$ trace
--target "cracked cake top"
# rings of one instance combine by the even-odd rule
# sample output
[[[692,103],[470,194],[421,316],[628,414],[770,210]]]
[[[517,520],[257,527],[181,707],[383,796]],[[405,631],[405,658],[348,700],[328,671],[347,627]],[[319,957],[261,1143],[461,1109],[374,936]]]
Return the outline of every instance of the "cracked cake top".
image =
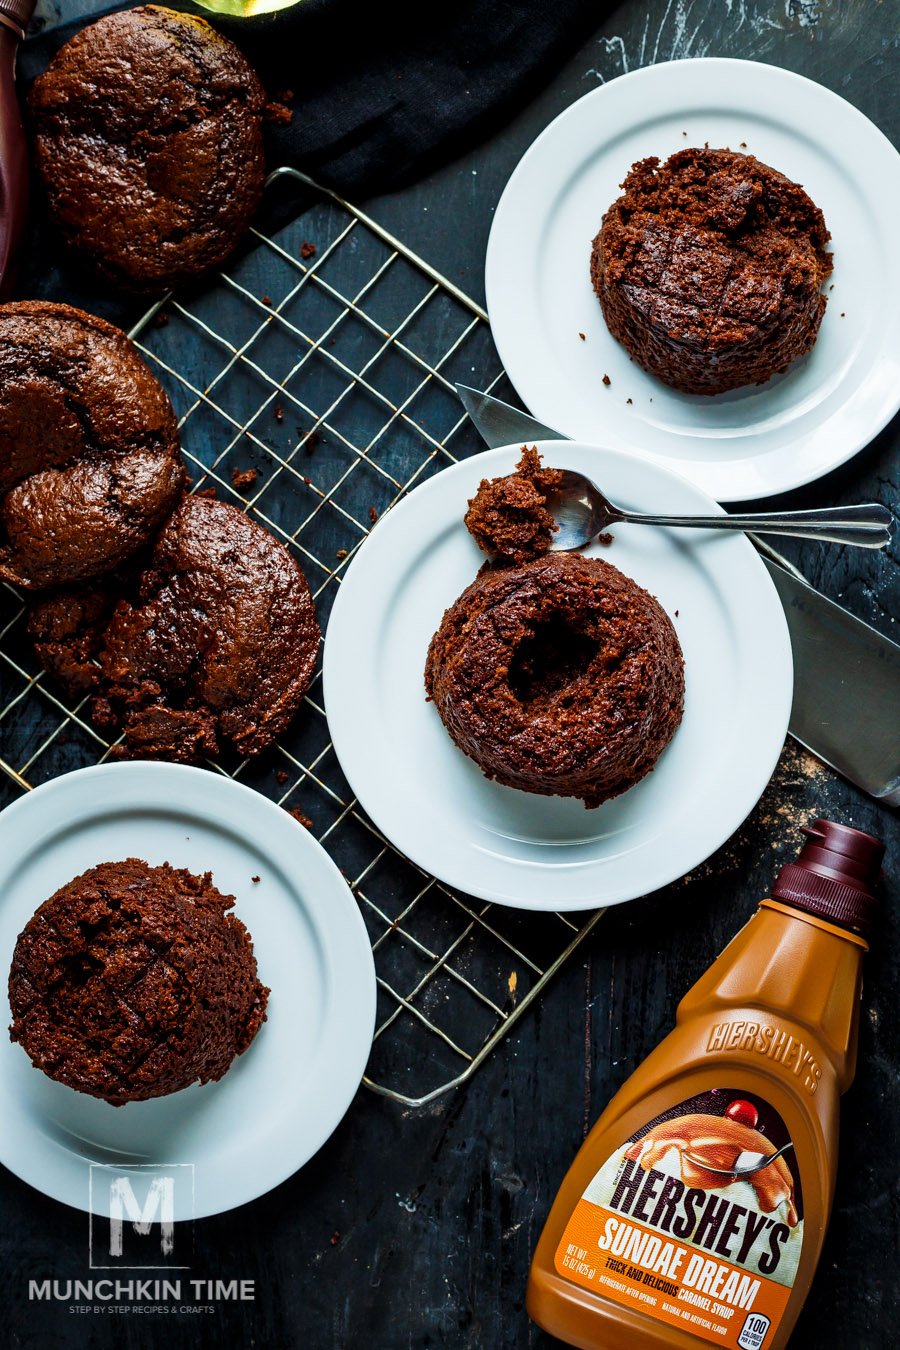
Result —
[[[243,233],[259,203],[265,174],[262,122],[265,94],[259,79],[238,48],[200,19],[153,4],[102,17],[69,40],[34,84],[30,97],[37,163],[47,191],[51,214],[67,241],[88,258],[107,280],[135,291],[165,290],[222,263]]]

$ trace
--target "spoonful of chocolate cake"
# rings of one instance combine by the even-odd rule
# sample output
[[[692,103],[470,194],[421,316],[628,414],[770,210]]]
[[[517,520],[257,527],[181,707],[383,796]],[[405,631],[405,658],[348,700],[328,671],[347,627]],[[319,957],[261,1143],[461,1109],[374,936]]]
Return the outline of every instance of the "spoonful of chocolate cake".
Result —
[[[465,523],[482,549],[498,558],[519,564],[549,551],[570,551],[584,546],[601,536],[611,525],[622,523],[738,531],[799,537],[877,549],[883,548],[890,541],[893,517],[887,507],[876,503],[786,512],[701,516],[684,516],[644,513],[624,509],[610,501],[588,477],[575,471],[544,466],[536,447],[523,447],[523,453],[514,473],[497,479],[483,481],[469,505]]]

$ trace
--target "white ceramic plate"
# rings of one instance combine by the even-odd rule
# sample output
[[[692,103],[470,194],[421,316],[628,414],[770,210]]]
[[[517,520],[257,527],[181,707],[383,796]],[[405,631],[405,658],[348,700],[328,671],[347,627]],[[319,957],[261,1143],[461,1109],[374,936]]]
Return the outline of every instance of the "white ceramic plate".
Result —
[[[517,445],[485,452],[440,473],[387,513],[362,547],[340,588],[329,623],[324,660],[324,696],[334,747],[354,791],[381,830],[414,861],[447,883],[485,899],[529,909],[574,910],[622,902],[666,885],[704,860],[740,825],[762,793],[782,749],[791,705],[792,663],[787,627],[778,597],[761,561],[743,535],[616,525],[612,547],[592,549],[656,595],[674,621],[687,665],[684,721],[651,774],[622,796],[590,812],[577,800],[536,796],[494,784],[453,744],[433,706],[425,702],[423,674],[428,645],[445,609],[472,580],[483,558],[463,525],[463,513],[481,478],[511,472],[521,451]],[[708,514],[719,509],[698,488],[648,460],[577,443],[539,442],[546,463],[584,471],[626,509]]]
[[[375,1011],[374,963],[361,915],[343,877],[315,838],[284,811],[254,791],[209,771],[159,763],[142,762],[86,768],[48,782],[0,813],[0,959],[7,972],[17,936],[39,904],[62,885],[96,863],[136,856],[156,865],[165,861],[200,874],[209,869],[219,890],[236,896],[235,914],[248,924],[262,982],[271,987],[267,1020],[251,1045],[219,1082],[117,1108],[61,1085],[33,1068],[23,1049],[0,1035],[0,1161],[40,1191],[75,1208],[89,1209],[90,1163],[114,1163],[125,1175],[139,1165],[194,1164],[194,1218],[225,1211],[262,1195],[301,1167],[333,1132],[357,1090],[371,1046]],[[192,1218],[189,1188],[175,1186],[176,1219]],[[142,1191],[146,1190],[146,1172],[134,1172]]]
[[[641,69],[597,88],[557,117],[520,160],[497,207],[487,252],[486,291],[493,334],[503,362],[520,396],[538,420],[574,438],[640,450],[688,477],[719,501],[759,498],[805,484],[843,463],[873,438],[900,407],[900,255],[896,247],[896,222],[900,215],[900,156],[878,129],[849,103],[812,81],[761,63],[722,59],[691,59]],[[589,278],[591,243],[629,168],[638,159],[706,143],[748,151],[803,185],[823,211],[831,233],[835,264],[828,304],[816,346],[808,356],[766,384],[712,397],[680,395],[641,370],[609,334]]]

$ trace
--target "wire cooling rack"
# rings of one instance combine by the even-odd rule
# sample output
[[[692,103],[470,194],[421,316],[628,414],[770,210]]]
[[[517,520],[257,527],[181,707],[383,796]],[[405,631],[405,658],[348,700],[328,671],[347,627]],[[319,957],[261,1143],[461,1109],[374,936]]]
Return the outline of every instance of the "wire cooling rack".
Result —
[[[248,249],[202,294],[159,301],[130,334],[173,400],[195,490],[214,488],[219,498],[239,505],[287,545],[307,574],[324,630],[337,588],[357,549],[385,511],[421,481],[482,447],[454,395],[456,380],[493,390],[504,377],[483,309],[364,213],[293,169],[280,169],[269,180],[303,195],[307,209],[274,235],[255,230]],[[468,1079],[539,994],[600,916],[518,913],[454,892],[410,862],[381,835],[355,800],[334,754],[322,705],[320,669],[299,715],[275,749],[257,760],[211,765],[262,792],[301,818],[340,866],[359,902],[374,952],[378,990],[377,1030],[365,1081],[371,1089],[408,1106],[420,1106]],[[59,773],[103,760],[111,747],[90,724],[86,702],[68,707],[38,667],[25,630],[25,604],[13,587],[0,587],[0,767],[22,792]]]

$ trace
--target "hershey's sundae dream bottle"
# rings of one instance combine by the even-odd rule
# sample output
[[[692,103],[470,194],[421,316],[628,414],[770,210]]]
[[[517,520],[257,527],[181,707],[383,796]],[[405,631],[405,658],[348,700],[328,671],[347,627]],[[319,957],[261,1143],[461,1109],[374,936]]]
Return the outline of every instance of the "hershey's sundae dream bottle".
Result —
[[[548,1331],[582,1350],[697,1350],[704,1344],[735,1350],[782,1350],[810,1289],[832,1202],[837,1159],[839,1098],[854,1079],[863,958],[884,848],[874,837],[827,820],[816,820],[797,861],[784,867],[761,907],[678,1006],[675,1028],[619,1091],[584,1142],[556,1197],[533,1260],[526,1299],[530,1316]]]

